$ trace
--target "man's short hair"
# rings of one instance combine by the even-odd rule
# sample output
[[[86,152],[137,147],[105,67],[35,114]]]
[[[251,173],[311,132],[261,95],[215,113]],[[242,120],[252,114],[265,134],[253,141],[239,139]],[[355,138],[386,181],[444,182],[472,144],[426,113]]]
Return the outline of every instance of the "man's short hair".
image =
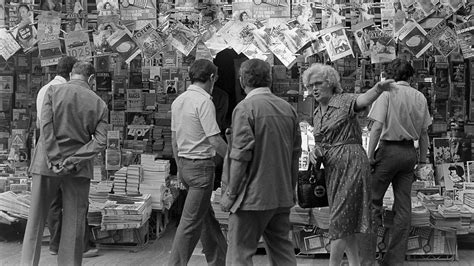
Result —
[[[272,80],[271,73],[271,69],[270,65],[266,62],[262,60],[258,59],[251,59],[242,63],[240,69],[241,81],[243,86],[246,87],[256,88],[261,87],[270,87]]]
[[[191,66],[189,71],[189,75],[191,82],[192,83],[199,82],[203,82],[203,83],[207,82],[210,78],[211,74],[217,75],[217,66],[214,65],[211,61],[204,59],[197,59]]]
[[[80,62],[75,63],[72,70],[71,74],[81,75],[87,78],[91,75],[95,74],[95,70],[93,65],[91,63],[83,61],[78,61]]]
[[[75,57],[69,56],[65,56],[60,59],[57,66],[57,71],[58,75],[59,75],[66,79],[69,79],[69,75],[71,72],[75,63],[79,62],[78,61]]]
[[[414,70],[410,63],[407,61],[403,59],[397,58],[392,61],[389,66],[389,73],[388,77],[392,78],[396,81],[408,81],[414,74]]]

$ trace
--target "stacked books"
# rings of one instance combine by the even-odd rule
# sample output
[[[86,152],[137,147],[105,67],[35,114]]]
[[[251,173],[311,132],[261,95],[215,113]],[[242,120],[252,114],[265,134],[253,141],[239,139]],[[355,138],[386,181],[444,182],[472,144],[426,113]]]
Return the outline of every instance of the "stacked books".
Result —
[[[228,226],[229,212],[226,212],[222,211],[220,204],[221,198],[221,188],[216,189],[218,190],[212,192],[211,199],[211,204],[215,214],[215,216],[218,221],[220,225],[224,225]]]
[[[139,194],[140,182],[142,178],[142,170],[140,165],[130,165],[127,167],[126,180],[126,193],[129,194]]]
[[[166,188],[166,183],[169,176],[170,168],[170,162],[167,160],[156,160],[156,154],[141,154],[141,165],[143,169],[143,180],[140,186],[140,191],[143,193],[151,194],[152,206],[153,209],[163,209],[163,204],[162,199],[164,191]]]
[[[472,208],[474,208],[474,193],[464,193],[463,196],[463,203],[469,207]]]
[[[430,213],[428,209],[426,207],[422,206],[417,206],[419,207],[412,208],[411,221],[411,226],[422,227],[431,225],[430,224]]]
[[[102,215],[101,230],[115,230],[124,229],[139,228],[145,224],[150,217],[152,211],[151,204],[151,194],[145,194],[138,196],[123,196],[110,194],[106,203],[102,211]]]
[[[124,167],[122,168],[116,172],[115,171],[114,177],[113,190],[115,194],[126,194],[127,192],[127,167]]]
[[[18,193],[15,193],[11,191],[7,191],[0,194],[0,211],[4,212],[9,216],[25,219],[27,219],[30,206],[31,193],[27,191]]]
[[[290,216],[289,218],[291,223],[294,224],[299,224],[306,225],[310,224],[310,210],[308,209],[304,209],[300,207],[297,205],[293,206],[290,211]]]

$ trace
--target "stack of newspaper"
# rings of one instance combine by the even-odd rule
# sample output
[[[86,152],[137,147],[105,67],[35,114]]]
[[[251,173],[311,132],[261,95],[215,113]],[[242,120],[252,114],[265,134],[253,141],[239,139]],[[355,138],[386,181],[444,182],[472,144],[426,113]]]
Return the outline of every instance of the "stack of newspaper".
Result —
[[[167,186],[166,183],[169,177],[170,169],[170,162],[167,160],[156,160],[156,155],[152,154],[141,154],[141,165],[143,169],[143,180],[140,186],[140,191],[143,193],[151,194],[152,206],[153,209],[163,209],[162,195]]]
[[[125,196],[110,194],[106,203],[102,211],[102,215],[101,230],[114,230],[123,229],[140,228],[150,217],[152,209],[151,208],[151,194],[145,194],[138,196]]]
[[[31,193],[27,191],[23,192],[17,193],[10,191],[0,193],[0,222],[9,223],[17,220],[15,218],[27,219],[30,206]]]

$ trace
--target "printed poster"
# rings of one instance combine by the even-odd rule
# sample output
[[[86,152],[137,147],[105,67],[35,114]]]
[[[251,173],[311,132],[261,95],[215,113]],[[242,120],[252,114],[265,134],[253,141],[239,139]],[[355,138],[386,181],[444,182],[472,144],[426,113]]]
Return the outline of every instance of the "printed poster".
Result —
[[[413,22],[407,22],[404,26],[400,31],[398,37],[401,43],[405,44],[411,53],[417,58],[427,51],[432,45],[430,41],[426,37],[426,33],[424,29],[417,23]]]
[[[327,51],[331,61],[335,61],[336,60],[353,54],[352,47],[351,49],[350,43],[344,30],[340,24],[336,26],[326,30],[322,37],[326,47],[326,51]]]
[[[435,47],[442,55],[446,57],[454,51],[458,49],[457,39],[457,35],[455,33],[452,29],[448,27],[445,20],[443,20],[428,32],[426,36]]]
[[[27,52],[34,47],[37,42],[37,31],[33,24],[34,20],[33,13],[33,9],[31,5],[25,4],[18,5],[11,5],[10,10],[16,8],[18,17],[17,18],[16,24],[13,30],[13,35],[25,52]]]
[[[67,55],[75,57],[80,60],[87,60],[91,58],[92,54],[90,42],[88,33],[83,31],[72,31],[65,35],[65,43],[66,51]]]
[[[158,55],[162,51],[164,46],[166,45],[161,37],[159,33],[153,26],[151,23],[149,23],[141,29],[134,33],[134,38],[142,51],[145,58],[149,59],[154,57]]]
[[[0,54],[3,58],[6,61],[19,50],[21,49],[20,45],[16,42],[12,35],[4,28],[0,28]]]
[[[118,30],[113,33],[110,37],[108,37],[107,41],[111,47],[111,49],[119,54],[119,56],[123,58],[128,65],[140,52],[138,46],[133,39],[131,33],[126,29],[122,30]]]

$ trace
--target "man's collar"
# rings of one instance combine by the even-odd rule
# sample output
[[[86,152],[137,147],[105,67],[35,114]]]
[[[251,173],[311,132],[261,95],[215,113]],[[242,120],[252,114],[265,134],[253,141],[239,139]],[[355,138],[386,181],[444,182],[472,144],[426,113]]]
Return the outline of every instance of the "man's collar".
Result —
[[[256,88],[250,91],[245,98],[249,98],[255,95],[262,94],[266,94],[271,93],[271,92],[270,88],[266,87],[258,87],[260,88]]]
[[[66,83],[67,81],[65,78],[59,75],[56,75],[54,79],[63,83]]]
[[[90,89],[90,88],[89,84],[85,81],[80,79],[71,79],[69,82],[69,83],[78,85],[84,87],[88,89]]]
[[[397,85],[410,86],[410,85],[407,81],[403,81],[401,80],[396,82]]]
[[[196,85],[191,84],[191,86],[190,84],[187,90],[190,91],[194,91],[202,94],[207,97],[212,98],[210,94],[211,93],[209,93],[202,88]]]

